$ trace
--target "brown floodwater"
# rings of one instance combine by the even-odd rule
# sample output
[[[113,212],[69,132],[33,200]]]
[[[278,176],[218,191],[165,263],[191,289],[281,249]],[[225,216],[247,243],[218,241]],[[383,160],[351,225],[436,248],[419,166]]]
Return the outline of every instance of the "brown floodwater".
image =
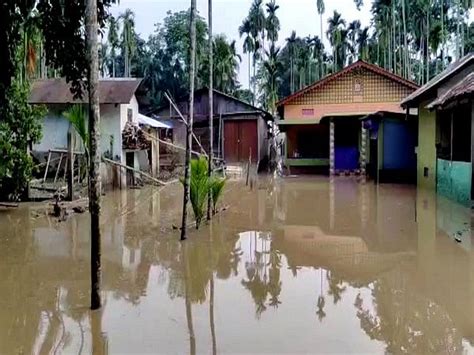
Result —
[[[181,186],[175,185],[162,190],[151,188],[109,193],[103,200],[102,246],[103,278],[102,283],[103,309],[97,312],[89,312],[89,214],[75,215],[62,223],[37,211],[36,206],[24,206],[14,211],[0,211],[0,354],[157,353],[173,354],[246,353],[469,353],[474,351],[474,253],[470,210],[410,186],[362,184],[350,178],[303,177],[273,181],[262,177],[253,190],[234,180],[228,183],[223,203],[230,207],[199,231],[191,230],[188,241],[180,244],[178,232],[170,228],[180,220]]]

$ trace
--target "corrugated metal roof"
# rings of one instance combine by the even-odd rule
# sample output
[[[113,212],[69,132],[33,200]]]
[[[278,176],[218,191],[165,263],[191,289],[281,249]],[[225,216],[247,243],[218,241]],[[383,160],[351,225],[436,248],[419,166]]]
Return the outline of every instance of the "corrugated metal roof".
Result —
[[[56,104],[79,103],[87,103],[88,99],[86,94],[81,100],[75,100],[70,90],[70,85],[63,79],[45,79],[35,81],[32,85],[30,95],[28,102],[32,104]],[[99,80],[99,95],[101,104],[128,104],[131,100],[142,80],[137,78],[108,78]]]
[[[140,124],[149,126],[155,128],[171,129],[173,127],[172,126],[163,122],[160,122],[160,121],[149,117],[142,114],[138,114],[138,123]]]
[[[416,106],[417,104],[416,100],[429,91],[438,87],[439,85],[464,68],[468,65],[474,62],[474,52],[465,56],[459,60],[450,64],[443,72],[436,76],[427,83],[404,99],[401,104],[404,107],[414,103]]]
[[[454,101],[454,100],[461,99],[467,97],[472,97],[474,94],[474,72],[473,72],[446,92],[446,93],[435,100],[426,107],[430,109],[440,106],[444,106]]]

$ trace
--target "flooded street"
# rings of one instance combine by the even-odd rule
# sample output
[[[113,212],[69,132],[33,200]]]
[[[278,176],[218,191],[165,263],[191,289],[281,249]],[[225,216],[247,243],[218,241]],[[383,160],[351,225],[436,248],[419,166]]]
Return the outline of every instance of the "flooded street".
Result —
[[[176,184],[161,191],[151,188],[110,193],[103,199],[102,254],[102,286],[104,305],[100,312],[89,312],[89,218],[88,213],[71,217],[64,223],[37,213],[32,206],[0,212],[0,354],[91,353],[204,353],[458,353],[474,351],[474,241],[471,235],[471,214],[469,209],[409,186],[362,184],[350,178],[301,177],[271,182],[263,177],[253,191],[233,180],[227,184],[223,205],[230,206],[209,225],[203,225],[199,231],[191,230],[189,240],[180,244],[178,232],[170,228],[179,222],[182,187]]]

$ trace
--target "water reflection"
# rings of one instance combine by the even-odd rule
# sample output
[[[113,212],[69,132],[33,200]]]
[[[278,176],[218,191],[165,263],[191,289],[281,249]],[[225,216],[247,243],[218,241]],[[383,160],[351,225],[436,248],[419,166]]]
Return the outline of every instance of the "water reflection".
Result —
[[[89,261],[88,215],[80,215],[61,223],[26,208],[0,213],[0,288],[3,293],[0,303],[0,353],[70,353],[161,352],[165,353],[272,352],[323,352],[456,353],[474,346],[474,257],[471,245],[470,211],[424,192],[401,186],[361,184],[349,179],[299,178],[277,182],[261,181],[253,192],[232,181],[225,197],[231,208],[182,244],[169,227],[179,221],[180,186],[161,191],[145,189],[110,194],[105,199],[103,233],[103,282],[104,308],[99,312],[88,311]]]

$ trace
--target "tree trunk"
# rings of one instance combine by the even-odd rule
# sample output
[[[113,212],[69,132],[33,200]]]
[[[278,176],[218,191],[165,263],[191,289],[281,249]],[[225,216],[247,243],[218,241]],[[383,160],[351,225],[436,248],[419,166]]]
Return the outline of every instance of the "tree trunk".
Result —
[[[210,180],[212,175],[213,169],[213,36],[212,15],[213,17],[212,8],[212,0],[209,0],[208,5],[209,38],[209,137],[209,153],[208,172],[208,176]],[[207,221],[211,220],[212,212],[212,195],[209,191],[208,196]]]
[[[186,243],[182,245],[183,249],[184,274],[185,298],[185,303],[187,324],[190,344],[190,354],[196,354],[196,343],[193,323],[192,312],[191,293],[190,289],[191,281],[191,272],[189,262],[189,256],[187,252],[188,244]],[[196,0],[190,0],[193,2]],[[191,19],[191,24],[193,21]]]
[[[100,117],[99,94],[98,47],[97,0],[87,0],[85,25],[86,23],[86,40],[88,63],[88,83],[89,105],[89,152],[90,156],[89,173],[89,207],[91,219],[91,309],[97,309],[101,307],[100,287],[101,281],[101,245],[100,222],[101,194],[100,167],[100,155],[99,151],[100,141]]]
[[[444,0],[441,0],[441,48],[442,46],[441,53],[441,60],[442,64],[441,71],[444,70],[444,66],[445,50],[446,46],[445,43],[444,24]]]
[[[409,78],[408,63],[408,49],[407,36],[406,19],[405,4],[405,0],[401,0],[402,2],[402,16],[403,26],[404,46],[404,68],[405,78]]]
[[[321,41],[323,41],[323,15],[321,12],[320,17],[320,27]],[[324,67],[322,64],[321,69],[321,78],[324,77]],[[323,51],[322,51],[320,56],[321,58],[321,64],[323,61]]]
[[[427,35],[426,40],[426,81],[427,83],[430,79],[430,31],[429,12],[429,7],[426,14],[427,18],[426,23],[426,31]]]
[[[190,36],[191,38],[189,79],[190,83],[189,110],[187,121],[186,140],[185,166],[184,179],[183,209],[182,213],[181,240],[186,240],[187,226],[187,208],[190,196],[190,166],[191,160],[192,138],[194,107],[194,95],[195,73],[195,63],[196,41],[196,0],[191,0]]]

